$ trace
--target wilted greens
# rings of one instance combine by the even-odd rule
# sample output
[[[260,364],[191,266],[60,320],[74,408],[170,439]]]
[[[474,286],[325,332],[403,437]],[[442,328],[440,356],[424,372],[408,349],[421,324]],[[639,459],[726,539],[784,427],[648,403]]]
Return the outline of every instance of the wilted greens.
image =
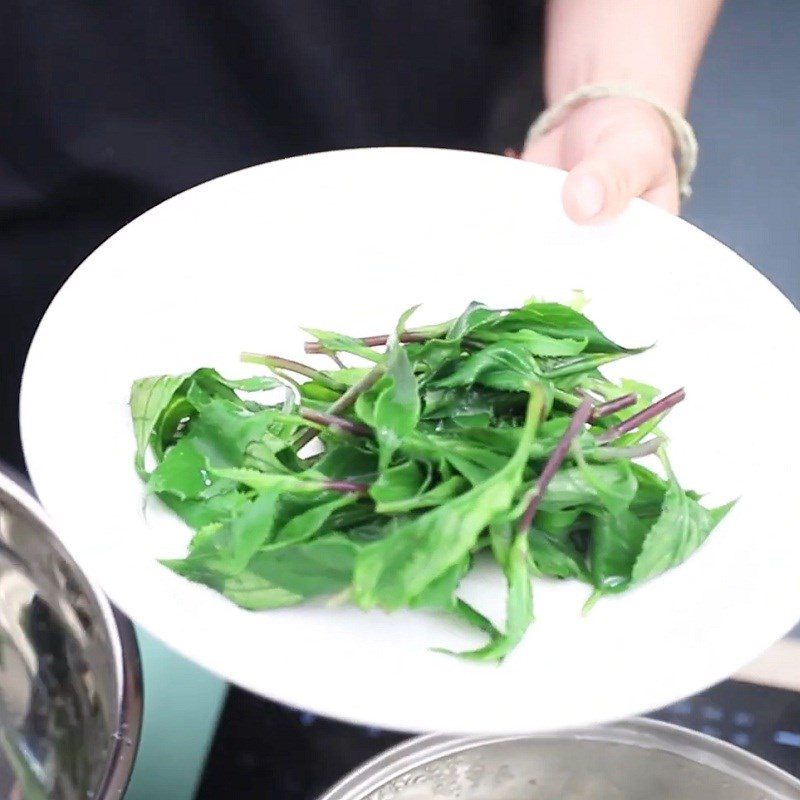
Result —
[[[472,302],[458,318],[423,328],[408,328],[409,312],[403,315],[392,333],[359,338],[313,328],[305,348],[315,365],[271,355],[244,354],[243,361],[261,366],[268,374],[231,382],[209,367],[184,375],[144,378],[133,383],[131,405],[137,449],[136,469],[149,489],[196,531],[185,558],[163,562],[185,578],[208,585],[245,609],[282,608],[324,595],[368,609],[423,609],[448,614],[487,635],[485,646],[459,655],[478,660],[500,660],[518,644],[533,619],[531,577],[578,580],[592,587],[591,599],[625,590],[679,564],[702,544],[730,507],[705,509],[696,493],[683,489],[669,466],[659,422],[684,396],[682,389],[657,399],[657,389],[631,380],[611,382],[599,368],[642,351],[611,342],[576,306],[532,301],[516,309],[494,310]],[[459,596],[459,584],[478,558],[494,559],[508,583],[506,620],[501,630]],[[661,475],[638,462],[651,455],[662,459]],[[362,366],[343,366],[340,356],[362,362]]]

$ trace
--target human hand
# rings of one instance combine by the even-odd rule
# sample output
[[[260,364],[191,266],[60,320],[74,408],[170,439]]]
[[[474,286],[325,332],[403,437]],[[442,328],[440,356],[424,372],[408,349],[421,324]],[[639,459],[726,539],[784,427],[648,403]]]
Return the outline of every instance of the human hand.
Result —
[[[673,138],[667,123],[656,109],[645,101],[624,97],[611,97],[588,101],[570,110],[559,125],[529,146],[522,154],[521,159],[569,170],[561,195],[568,217],[579,223],[592,223],[604,221],[618,215],[634,197],[640,197],[673,213],[679,210],[678,170],[673,157]]]

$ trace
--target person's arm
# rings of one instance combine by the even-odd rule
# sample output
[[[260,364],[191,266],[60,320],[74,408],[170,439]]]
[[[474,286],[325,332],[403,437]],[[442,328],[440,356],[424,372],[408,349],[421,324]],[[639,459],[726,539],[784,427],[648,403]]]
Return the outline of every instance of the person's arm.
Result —
[[[722,0],[549,0],[546,11],[545,84],[546,101],[552,105],[574,90],[592,83],[629,84],[682,112],[686,109],[696,69]],[[677,179],[669,129],[659,113],[643,101],[616,97],[589,101],[573,109],[556,129],[527,149],[523,157],[571,170],[564,187],[564,207],[575,221],[599,221],[619,213],[632,197],[641,196],[672,211],[678,211]]]

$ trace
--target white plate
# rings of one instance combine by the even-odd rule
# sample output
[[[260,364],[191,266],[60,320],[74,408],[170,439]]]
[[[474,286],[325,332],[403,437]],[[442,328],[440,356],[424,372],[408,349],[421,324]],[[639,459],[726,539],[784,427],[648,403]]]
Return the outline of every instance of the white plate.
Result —
[[[260,694],[331,716],[394,729],[501,732],[535,731],[612,720],[668,703],[723,679],[789,630],[800,614],[799,439],[795,408],[800,389],[795,351],[800,340],[800,317],[788,301],[749,265],[707,235],[638,201],[614,224],[581,230],[565,219],[558,199],[563,173],[497,157],[435,150],[387,149],[329,153],[258,166],[208,183],[161,204],[113,236],[79,267],[53,302],[33,342],[24,377],[21,420],[26,456],[36,489],[68,548],[122,610],[177,651],[229,680]],[[588,616],[580,615],[587,587],[570,582],[535,584],[536,622],[522,645],[500,667],[472,664],[432,652],[430,647],[474,645],[475,639],[448,621],[420,614],[365,614],[352,608],[304,607],[260,614],[241,610],[209,589],[183,580],[155,562],[157,557],[183,553],[189,532],[164,513],[143,508],[143,492],[132,466],[133,440],[127,405],[129,386],[136,376],[214,366],[229,374],[246,374],[237,362],[241,349],[302,356],[301,324],[362,334],[384,332],[402,310],[421,301],[420,324],[457,313],[471,299],[506,307],[535,295],[559,300],[580,287],[593,299],[588,312],[613,337],[632,344],[658,341],[657,349],[626,364],[623,371],[668,390],[685,384],[689,398],[669,419],[674,465],[686,484],[709,493],[711,502],[742,495],[739,505],[688,563],[634,592],[600,602]],[[485,575],[469,582],[468,595],[482,607],[502,612],[503,586]]]

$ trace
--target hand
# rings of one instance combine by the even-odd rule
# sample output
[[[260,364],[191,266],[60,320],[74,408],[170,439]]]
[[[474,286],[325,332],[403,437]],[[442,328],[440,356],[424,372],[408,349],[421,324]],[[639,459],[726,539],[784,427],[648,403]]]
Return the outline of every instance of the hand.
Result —
[[[673,156],[673,141],[669,127],[658,111],[646,102],[630,98],[614,97],[589,101],[571,110],[559,125],[524,151],[522,159],[568,170],[569,174],[563,186],[562,198],[567,215],[579,224],[605,221],[620,213],[633,197],[640,197],[673,213],[679,210],[677,169]]]

